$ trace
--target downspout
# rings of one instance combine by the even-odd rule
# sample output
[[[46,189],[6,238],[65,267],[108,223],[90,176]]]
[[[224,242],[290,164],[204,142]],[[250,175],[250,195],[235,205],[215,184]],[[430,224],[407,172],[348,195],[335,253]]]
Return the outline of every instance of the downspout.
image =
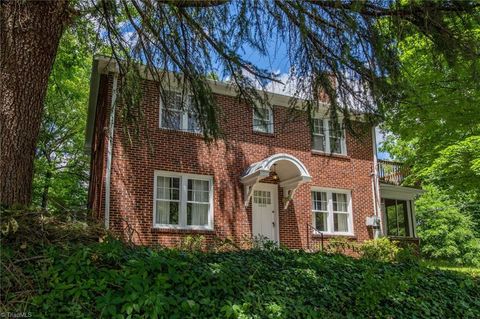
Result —
[[[117,90],[118,72],[113,73],[112,97],[111,102],[111,110],[110,114],[109,123],[107,147],[107,161],[105,185],[105,228],[109,229],[110,203],[110,197],[111,175],[111,171],[113,152],[112,153],[113,145],[114,132],[115,112],[116,104]]]
[[[380,193],[378,173],[378,163],[377,150],[376,131],[374,125],[372,128],[372,135],[373,155],[373,159],[372,182],[372,189],[374,204],[374,212],[375,216],[379,218],[380,222],[379,228],[374,228],[374,238],[380,237],[383,233],[383,223],[381,210],[380,203]]]

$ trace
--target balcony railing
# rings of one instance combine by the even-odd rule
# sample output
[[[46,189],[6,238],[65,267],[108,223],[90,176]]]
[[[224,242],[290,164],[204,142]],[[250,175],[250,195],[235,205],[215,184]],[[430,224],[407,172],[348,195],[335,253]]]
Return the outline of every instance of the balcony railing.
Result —
[[[393,185],[401,185],[410,172],[410,168],[402,163],[390,161],[380,160],[378,162],[378,174],[380,182]]]

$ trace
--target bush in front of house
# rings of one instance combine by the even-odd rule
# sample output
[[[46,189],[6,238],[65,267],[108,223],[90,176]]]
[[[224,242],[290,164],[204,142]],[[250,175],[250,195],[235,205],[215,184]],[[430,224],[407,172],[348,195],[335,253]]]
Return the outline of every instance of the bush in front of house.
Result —
[[[33,317],[106,318],[295,318],[414,318],[480,318],[480,284],[478,278],[446,271],[432,270],[413,264],[380,262],[368,259],[356,259],[344,256],[279,249],[255,249],[224,252],[206,252],[135,247],[110,239],[103,243],[62,246],[48,246],[35,250],[35,255],[43,258],[20,261],[16,265],[22,268],[23,278],[35,292],[21,310],[32,312]],[[15,250],[8,248],[2,251],[2,262],[7,265],[15,255]],[[11,288],[4,298],[19,298]]]
[[[364,241],[359,248],[360,256],[365,259],[374,260],[385,262],[392,262],[397,260],[397,256],[401,250],[395,242],[391,241],[386,237],[381,237],[381,238],[370,240]]]

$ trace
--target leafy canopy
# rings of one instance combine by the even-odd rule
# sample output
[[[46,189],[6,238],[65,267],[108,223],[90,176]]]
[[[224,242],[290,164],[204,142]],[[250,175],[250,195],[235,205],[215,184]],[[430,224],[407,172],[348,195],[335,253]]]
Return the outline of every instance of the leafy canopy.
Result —
[[[400,97],[396,86],[390,81],[401,75],[405,66],[400,57],[402,40],[410,36],[417,36],[427,43],[431,53],[453,64],[458,59],[473,60],[478,58],[479,48],[472,27],[480,18],[479,3],[475,1],[317,1],[313,0],[263,1],[246,0],[200,1],[105,0],[86,5],[82,3],[79,7],[88,11],[99,26],[101,39],[109,44],[111,53],[120,65],[121,74],[138,73],[132,66],[139,62],[146,65],[149,73],[158,81],[159,90],[163,92],[170,86],[172,79],[164,70],[174,72],[174,80],[193,94],[196,113],[206,138],[215,138],[221,134],[217,119],[218,114],[208,81],[210,73],[219,74],[221,79],[228,78],[240,97],[256,107],[257,103],[268,104],[266,96],[255,90],[269,82],[279,80],[269,71],[241,56],[241,52],[247,48],[251,49],[259,56],[269,56],[272,43],[280,42],[284,44],[290,69],[289,80],[295,83],[295,97],[311,97],[311,101],[305,104],[306,111],[312,111],[321,92],[326,92],[330,98],[332,111],[339,110],[349,119],[348,110],[352,108],[378,115],[377,105],[397,102]],[[127,76],[121,84],[136,83],[132,76]],[[330,79],[333,74],[339,87],[334,89]],[[124,96],[123,101],[130,108],[129,98]],[[337,112],[329,112],[333,118]]]

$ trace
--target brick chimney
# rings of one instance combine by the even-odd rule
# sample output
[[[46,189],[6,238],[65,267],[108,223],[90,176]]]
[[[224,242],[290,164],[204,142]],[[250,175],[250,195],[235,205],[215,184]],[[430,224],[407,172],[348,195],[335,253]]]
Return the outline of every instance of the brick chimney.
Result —
[[[324,89],[320,88],[319,91],[319,101],[325,103],[330,103],[330,99],[327,93]],[[330,73],[327,74],[329,75],[327,75],[334,90],[336,90],[337,84],[337,80],[334,74]]]

